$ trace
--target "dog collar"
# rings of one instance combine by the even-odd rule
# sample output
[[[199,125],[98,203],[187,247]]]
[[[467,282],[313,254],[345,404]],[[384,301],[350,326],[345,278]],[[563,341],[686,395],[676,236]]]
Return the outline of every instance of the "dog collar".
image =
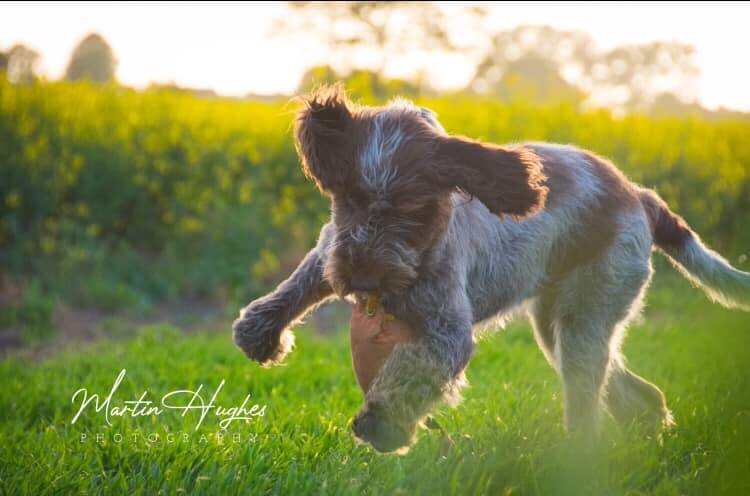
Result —
[[[381,302],[381,296],[379,292],[369,292],[367,296],[365,308],[365,312],[368,318],[373,318],[376,314]],[[384,319],[387,321],[392,321],[396,320],[395,315],[388,313],[384,313]]]
[[[374,317],[378,308],[380,304],[381,297],[379,292],[369,292],[367,295],[365,311],[366,315],[370,318]]]

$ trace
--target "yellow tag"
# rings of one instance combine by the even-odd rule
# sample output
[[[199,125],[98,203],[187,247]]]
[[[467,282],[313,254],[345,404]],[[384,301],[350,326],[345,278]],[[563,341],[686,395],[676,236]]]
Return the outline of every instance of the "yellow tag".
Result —
[[[376,313],[378,307],[380,303],[380,294],[377,292],[370,292],[367,297],[366,306],[366,315],[369,317],[373,317]]]

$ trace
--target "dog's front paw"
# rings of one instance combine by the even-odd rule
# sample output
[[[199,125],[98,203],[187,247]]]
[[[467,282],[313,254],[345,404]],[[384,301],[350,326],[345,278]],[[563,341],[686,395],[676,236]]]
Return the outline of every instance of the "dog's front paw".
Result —
[[[254,303],[243,309],[240,316],[233,324],[233,336],[235,344],[251,359],[265,366],[280,363],[289,351],[293,350],[294,336],[292,332],[285,328],[286,324],[280,311],[263,305]]]
[[[377,407],[366,406],[355,418],[351,427],[356,438],[372,445],[375,450],[382,453],[388,453],[395,452],[399,454],[405,453],[414,441],[416,428],[410,429],[397,423],[393,419],[389,419],[383,411]]]

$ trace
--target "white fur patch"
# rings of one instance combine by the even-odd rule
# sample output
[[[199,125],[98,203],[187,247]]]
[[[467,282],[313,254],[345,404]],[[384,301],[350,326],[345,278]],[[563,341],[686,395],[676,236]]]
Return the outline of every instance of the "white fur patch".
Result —
[[[400,113],[404,110],[396,106],[387,109],[379,114],[374,118],[369,139],[360,157],[361,173],[367,185],[373,190],[380,193],[386,190],[390,182],[395,178],[396,172],[392,159],[396,151],[408,138],[401,128],[400,121],[395,113]]]

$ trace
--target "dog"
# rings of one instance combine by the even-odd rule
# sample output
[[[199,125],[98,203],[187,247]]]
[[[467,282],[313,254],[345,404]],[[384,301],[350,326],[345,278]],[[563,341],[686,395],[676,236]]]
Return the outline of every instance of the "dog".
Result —
[[[432,111],[399,99],[381,108],[354,105],[340,86],[322,88],[305,97],[295,120],[295,140],[303,171],[331,201],[331,220],[323,226],[316,246],[307,254],[292,275],[271,292],[243,308],[233,326],[234,343],[251,359],[265,365],[278,364],[294,344],[291,326],[322,301],[335,297],[358,301],[377,291],[385,310],[416,330],[417,340],[396,345],[373,382],[352,425],[354,435],[381,452],[405,451],[414,442],[416,430],[439,400],[455,405],[466,382],[464,373],[475,346],[474,327],[521,310],[531,318],[536,341],[563,383],[565,428],[572,432],[595,432],[602,409],[622,423],[640,421],[659,428],[674,423],[662,391],[627,368],[619,349],[628,323],[637,314],[652,276],[651,253],[655,247],[664,253],[684,276],[702,287],[711,299],[725,306],[750,310],[750,273],[739,271],[702,243],[698,235],[652,191],[632,183],[608,160],[573,146],[538,143],[498,146],[447,134]]]

